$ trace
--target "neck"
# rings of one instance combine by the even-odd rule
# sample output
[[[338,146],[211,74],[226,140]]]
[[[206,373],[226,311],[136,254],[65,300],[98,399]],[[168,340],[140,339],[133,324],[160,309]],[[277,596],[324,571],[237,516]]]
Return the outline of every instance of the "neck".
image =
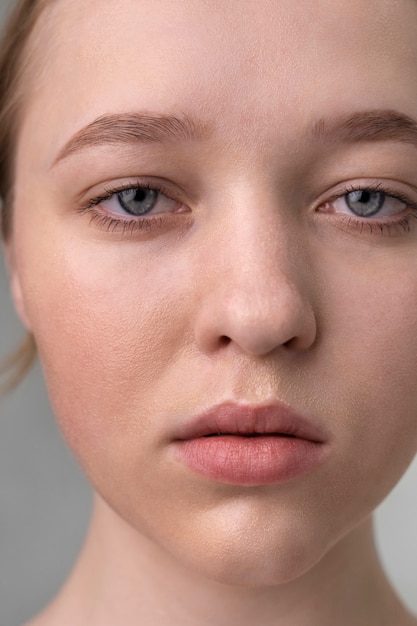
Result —
[[[63,626],[75,623],[106,626],[122,623],[126,626],[135,626],[139,623],[148,623],[154,626],[210,626],[214,625],[243,626],[256,624],[263,626],[352,626],[366,626],[370,624],[408,626],[415,623],[399,602],[385,578],[376,554],[373,536],[372,521],[368,520],[342,540],[310,571],[295,581],[278,587],[254,588],[217,583],[184,568],[151,541],[136,532],[121,519],[101,500],[97,497],[89,534],[78,562],[68,582],[55,602],[48,610],[39,624],[59,623]]]

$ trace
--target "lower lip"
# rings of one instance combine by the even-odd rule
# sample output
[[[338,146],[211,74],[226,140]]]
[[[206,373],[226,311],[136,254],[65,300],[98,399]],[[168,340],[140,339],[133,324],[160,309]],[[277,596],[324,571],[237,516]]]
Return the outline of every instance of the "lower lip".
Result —
[[[230,435],[203,437],[176,442],[177,458],[192,470],[214,481],[237,485],[252,486],[286,482],[318,466],[324,460],[324,444],[300,438],[275,435],[265,435],[254,437],[249,437]]]

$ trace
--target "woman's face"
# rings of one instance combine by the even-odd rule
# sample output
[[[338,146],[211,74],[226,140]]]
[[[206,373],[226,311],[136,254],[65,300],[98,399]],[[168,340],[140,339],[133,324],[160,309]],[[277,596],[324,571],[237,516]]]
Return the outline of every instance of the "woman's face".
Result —
[[[14,297],[21,316],[36,337],[55,413],[65,436],[98,492],[129,524],[183,562],[218,580],[270,584],[292,579],[308,569],[378,504],[405,470],[417,448],[417,125],[407,118],[417,118],[417,4],[411,0],[395,0],[217,2],[174,0],[59,0],[36,36],[35,63],[18,144],[14,233],[10,246]],[[198,414],[228,402],[258,409],[279,402],[288,405],[321,432],[322,459],[306,471],[266,484],[260,480],[230,481],[191,469],[177,453],[177,441]],[[153,191],[131,192],[134,186],[150,187]]]

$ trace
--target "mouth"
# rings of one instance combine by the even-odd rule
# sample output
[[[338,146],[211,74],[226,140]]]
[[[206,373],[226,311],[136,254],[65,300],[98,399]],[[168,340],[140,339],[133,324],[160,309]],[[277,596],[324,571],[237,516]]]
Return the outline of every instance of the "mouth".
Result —
[[[239,436],[249,438],[268,436],[277,436],[284,437],[293,438],[296,436],[292,435],[278,432],[274,433],[260,433],[256,432],[250,433],[240,433],[222,432],[217,433],[211,433],[203,436],[206,438],[211,437],[234,436]]]
[[[247,486],[252,486],[285,482],[309,471],[321,464],[326,455],[327,445],[327,437],[317,424],[295,412],[286,405],[280,404],[251,406],[225,403],[195,417],[185,424],[174,443],[177,460],[195,473],[217,482]]]

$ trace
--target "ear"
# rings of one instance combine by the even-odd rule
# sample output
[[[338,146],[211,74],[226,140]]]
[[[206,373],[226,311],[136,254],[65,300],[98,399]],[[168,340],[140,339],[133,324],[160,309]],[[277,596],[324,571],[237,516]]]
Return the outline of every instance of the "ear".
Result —
[[[12,244],[6,243],[4,246],[4,250],[6,263],[6,267],[9,279],[9,283],[11,295],[15,310],[22,323],[29,332],[32,330],[27,313],[26,307],[19,271],[16,262]]]

